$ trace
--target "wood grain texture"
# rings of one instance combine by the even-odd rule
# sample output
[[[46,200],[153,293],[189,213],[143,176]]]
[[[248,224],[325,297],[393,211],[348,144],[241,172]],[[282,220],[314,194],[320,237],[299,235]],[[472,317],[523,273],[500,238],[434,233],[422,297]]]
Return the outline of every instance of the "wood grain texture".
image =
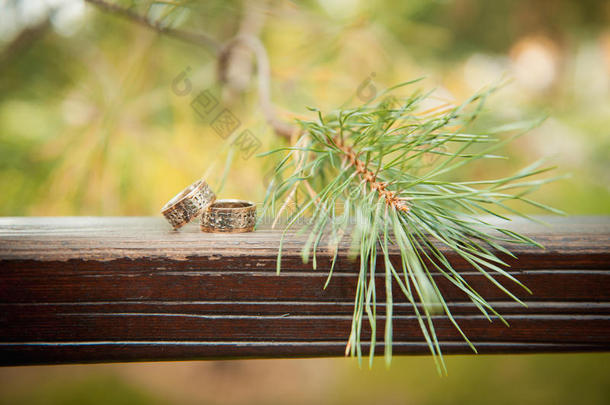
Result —
[[[0,218],[0,365],[214,358],[330,356],[342,355],[350,328],[358,264],[347,258],[347,246],[343,246],[330,286],[323,290],[331,253],[321,248],[317,271],[301,261],[300,250],[306,237],[293,232],[286,235],[281,274],[275,275],[277,250],[282,232],[264,228],[248,234],[205,234],[194,223],[175,233],[161,218],[103,218],[67,217],[59,218]],[[606,351],[610,349],[610,217],[573,217],[569,218],[545,218],[549,227],[516,220],[510,227],[544,244],[544,250],[518,245],[509,246],[519,259],[505,258],[511,266],[508,271],[532,290],[532,296],[508,279],[497,278],[529,306],[524,307],[512,301],[475,270],[440,246],[457,269],[511,323],[509,328],[496,319],[487,320],[462,293],[437,272],[433,274],[455,317],[481,353],[513,353],[579,351]],[[416,354],[428,352],[412,310],[395,285],[394,330],[395,354]],[[471,351],[448,320],[440,315],[433,320],[445,353],[467,353]],[[382,339],[385,306],[378,304],[378,339]],[[383,303],[384,291],[380,287],[377,299]]]

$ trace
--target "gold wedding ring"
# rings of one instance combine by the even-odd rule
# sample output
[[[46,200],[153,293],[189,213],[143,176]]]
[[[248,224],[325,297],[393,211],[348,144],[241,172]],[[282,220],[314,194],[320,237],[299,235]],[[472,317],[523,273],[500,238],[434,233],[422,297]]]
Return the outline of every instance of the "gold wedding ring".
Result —
[[[173,198],[162,208],[161,212],[172,226],[175,230],[185,225],[201,214],[206,207],[215,201],[216,196],[204,180],[199,180],[191,185]]]
[[[249,232],[253,231],[256,221],[256,208],[255,204],[249,201],[236,200],[232,199],[224,199],[216,201],[203,210],[201,218],[201,230],[205,232],[223,232],[232,233]]]

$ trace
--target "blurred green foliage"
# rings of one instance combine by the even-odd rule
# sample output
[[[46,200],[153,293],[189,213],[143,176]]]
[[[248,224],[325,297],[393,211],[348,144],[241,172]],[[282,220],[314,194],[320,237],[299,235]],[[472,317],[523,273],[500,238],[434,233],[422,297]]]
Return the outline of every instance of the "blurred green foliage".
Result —
[[[116,375],[96,372],[90,373],[85,372],[84,376],[68,379],[52,379],[41,384],[34,389],[29,388],[18,390],[5,388],[0,396],[0,404],[4,405],[25,404],[50,405],[106,405],[110,404],[117,405],[145,405],[164,404],[168,402],[157,400],[154,395],[136,387]]]
[[[355,0],[294,3],[286,1],[252,3],[262,16],[260,34],[271,60],[273,97],[281,116],[288,120],[308,115],[307,105],[330,110],[353,98],[361,83],[371,77],[376,90],[422,75],[428,75],[421,88],[437,88],[439,99],[459,102],[480,88],[506,77],[515,80],[490,101],[487,115],[498,123],[549,115],[547,123],[507,151],[513,160],[486,175],[503,174],[544,155],[572,178],[548,187],[538,198],[571,214],[609,213],[610,203],[610,137],[607,130],[610,126],[610,7],[604,1],[451,1],[367,2]],[[251,77],[242,94],[229,100],[217,84],[216,60],[211,50],[160,35],[132,22],[87,5],[68,36],[49,14],[50,23],[22,21],[21,28],[0,42],[0,180],[0,215],[155,215],[166,200],[202,173],[217,186],[233,139],[222,139],[191,109],[190,102],[201,91],[213,88],[220,101],[240,119],[240,130],[248,128],[263,142],[259,152],[281,143],[266,124],[258,105],[256,81]],[[207,33],[221,43],[234,36],[247,12],[240,1],[158,2],[135,0],[114,3],[176,28]],[[270,162],[236,155],[223,195],[261,200],[265,185],[262,180]],[[193,91],[181,96],[171,89],[174,79],[187,68]],[[3,8],[18,8],[20,3],[7,2]],[[481,173],[468,171],[464,176],[481,177]]]
[[[375,368],[371,372],[351,373],[350,378],[343,381],[344,399],[336,402],[346,404],[356,402],[374,402],[376,397],[382,397],[384,393],[393,392],[389,400],[383,403],[446,404],[489,404],[504,405],[521,403],[526,404],[572,404],[576,403],[597,404],[607,403],[610,393],[607,362],[610,358],[608,354],[587,355],[457,356],[448,356],[449,376],[431,384],[434,376],[426,363],[427,358],[400,358],[389,371],[383,369],[382,359],[378,360]],[[353,387],[367,387],[359,390]]]
[[[243,93],[231,98],[217,84],[216,60],[210,50],[164,36],[76,0],[63,2],[8,0],[0,6],[0,215],[158,215],[159,208],[178,191],[203,174],[215,187],[220,183],[227,154],[235,155],[222,196],[262,200],[269,163],[253,157],[246,160],[230,146],[235,137],[223,139],[191,109],[191,101],[199,92],[209,88],[261,142],[260,152],[282,143],[266,125],[258,104],[256,80],[249,79]],[[548,116],[548,121],[505,151],[512,159],[492,166],[476,167],[463,175],[474,179],[506,173],[541,156],[572,177],[552,184],[534,197],[571,214],[610,214],[610,2],[591,0],[414,0],[406,2],[349,0],[291,2],[283,1],[253,3],[262,15],[260,35],[271,60],[273,97],[282,118],[291,119],[308,115],[307,105],[329,111],[351,99],[358,103],[357,88],[371,77],[376,90],[426,74],[425,88],[437,88],[439,102],[462,100],[478,89],[506,77],[514,80],[490,101],[482,121],[497,123]],[[308,367],[328,378],[323,398],[313,398],[304,380],[289,398],[266,400],[254,395],[249,403],[323,402],[336,403],[372,402],[429,404],[446,403],[482,404],[491,403],[581,404],[610,402],[607,354],[596,355],[449,357],[449,378],[438,379],[429,358],[396,358],[389,373],[378,363],[372,372],[359,370],[343,359],[294,362],[285,375],[302,378],[295,370]],[[75,403],[156,403],[154,388],[135,388],[123,379],[93,372],[91,378],[53,382],[25,388],[1,385],[0,403],[70,404]],[[222,43],[236,34],[247,10],[241,1],[203,1],[153,2],[145,0],[122,0],[115,3],[164,22],[170,26],[204,32]],[[35,4],[64,4],[84,12],[65,23],[50,6],[36,15]],[[172,90],[172,82],[188,68],[193,91],[183,96]],[[278,384],[270,380],[255,387],[260,392],[274,393]],[[231,381],[237,391],[246,383],[238,377]],[[278,367],[278,362],[261,369],[262,374]],[[204,380],[189,383],[212,389]],[[223,393],[218,393],[213,403],[223,403]],[[24,9],[19,18],[10,13]]]
[[[358,368],[354,359],[250,360],[240,361],[157,363],[102,365],[51,366],[7,369],[0,369],[0,404],[64,405],[71,404],[222,404],[334,404],[338,405],[379,403],[424,405],[451,404],[486,405],[530,404],[543,405],[607,404],[610,397],[610,385],[608,381],[608,365],[610,354],[586,354],[471,356],[448,356],[449,376],[439,377],[427,356],[395,357],[391,369],[385,369],[382,357],[377,360],[372,370]]]

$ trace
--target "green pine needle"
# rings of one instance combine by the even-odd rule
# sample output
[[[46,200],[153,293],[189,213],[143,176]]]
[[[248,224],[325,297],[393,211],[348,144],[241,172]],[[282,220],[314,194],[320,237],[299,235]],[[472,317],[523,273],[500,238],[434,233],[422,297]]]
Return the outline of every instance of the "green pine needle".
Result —
[[[505,270],[506,266],[496,253],[512,255],[502,244],[507,242],[539,246],[536,242],[486,219],[482,215],[508,220],[505,213],[527,217],[516,210],[510,202],[517,201],[553,212],[558,211],[529,199],[527,195],[553,179],[531,179],[549,170],[537,162],[511,176],[492,180],[456,181],[452,179],[458,169],[477,160],[504,158],[494,153],[541,122],[509,124],[479,134],[467,129],[477,117],[492,89],[475,94],[462,105],[433,113],[422,113],[420,104],[428,95],[417,91],[405,99],[388,95],[414,80],[392,88],[376,99],[356,108],[344,108],[326,115],[314,108],[318,119],[298,121],[302,134],[294,146],[279,148],[264,154],[286,153],[275,169],[275,178],[269,185],[263,211],[287,215],[286,231],[298,222],[306,222],[301,231],[310,232],[302,251],[303,260],[317,266],[316,255],[324,238],[333,255],[332,263],[324,289],[331,280],[341,240],[350,241],[349,256],[361,259],[354,306],[353,319],[345,352],[362,358],[361,338],[363,321],[367,320],[371,330],[369,360],[371,365],[375,354],[377,319],[376,272],[383,268],[385,291],[385,319],[384,342],[386,364],[391,363],[394,283],[412,307],[424,338],[435,360],[439,373],[447,373],[434,326],[434,317],[445,314],[473,351],[477,351],[453,316],[432,275],[433,269],[463,292],[491,322],[491,315],[508,324],[476,290],[460,275],[437,247],[438,242],[449,248],[513,300],[526,305],[492,275],[500,275],[530,291]],[[398,267],[390,259],[390,246],[399,248],[401,259]],[[514,134],[500,139],[494,135],[510,132]],[[280,244],[277,267],[279,273],[282,249]],[[288,201],[297,208],[286,210]]]

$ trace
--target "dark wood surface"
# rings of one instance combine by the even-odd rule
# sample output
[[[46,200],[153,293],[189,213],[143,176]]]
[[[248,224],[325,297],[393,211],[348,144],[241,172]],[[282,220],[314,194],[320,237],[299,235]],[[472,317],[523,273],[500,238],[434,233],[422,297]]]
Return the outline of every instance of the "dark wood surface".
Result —
[[[285,237],[281,276],[275,275],[276,258],[281,232],[265,228],[249,234],[204,234],[193,224],[176,233],[160,218],[109,218],[67,217],[59,218],[0,218],[0,365],[248,357],[342,356],[350,329],[358,264],[347,259],[347,247],[343,247],[331,283],[323,290],[330,258],[328,250],[320,249],[317,271],[301,261],[300,252],[305,237],[291,232]],[[509,246],[519,259],[509,259],[509,272],[532,289],[532,296],[507,279],[498,279],[528,304],[526,308],[514,302],[473,269],[447,251],[447,256],[461,273],[510,322],[510,328],[493,318],[491,323],[458,291],[439,274],[433,274],[460,325],[481,353],[563,352],[568,351],[606,351],[610,349],[610,217],[603,217],[544,218],[550,226],[515,221],[510,227],[543,243],[545,250],[521,246]],[[415,354],[429,352],[411,310],[397,288],[394,294],[394,353]],[[433,321],[445,353],[471,353],[453,326],[441,315]],[[379,333],[382,340],[384,305],[378,305]],[[384,291],[379,289],[378,300],[383,303]]]

